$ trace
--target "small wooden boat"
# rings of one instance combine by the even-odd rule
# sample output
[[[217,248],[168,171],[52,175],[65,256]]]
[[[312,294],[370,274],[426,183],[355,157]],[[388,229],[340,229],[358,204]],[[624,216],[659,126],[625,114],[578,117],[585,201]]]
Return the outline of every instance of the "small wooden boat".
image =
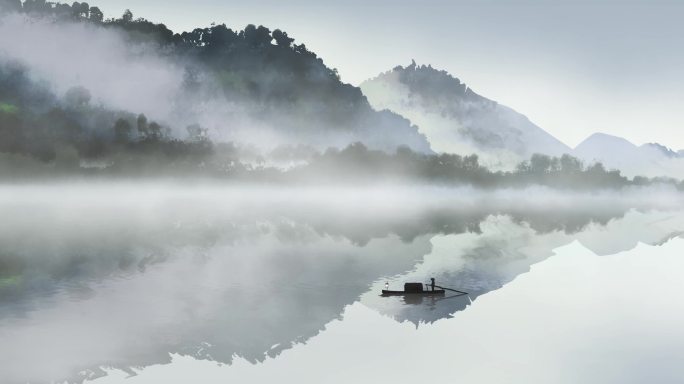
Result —
[[[420,292],[395,291],[391,290],[382,290],[382,296],[393,296],[416,295],[421,295],[425,296],[436,295],[444,295],[446,291],[439,289],[437,289],[433,291],[427,290]]]
[[[425,296],[440,295],[444,295],[446,290],[440,289],[423,289],[423,283],[404,283],[404,291],[397,291],[386,289],[382,290],[382,296],[392,296],[421,295]]]

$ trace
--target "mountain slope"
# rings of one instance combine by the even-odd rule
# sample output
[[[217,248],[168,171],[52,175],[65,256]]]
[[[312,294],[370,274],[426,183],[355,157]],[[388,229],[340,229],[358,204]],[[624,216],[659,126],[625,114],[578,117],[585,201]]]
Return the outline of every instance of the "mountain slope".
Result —
[[[118,19],[104,21],[98,8],[80,2],[73,5],[29,1],[0,8],[0,68],[20,67],[35,84],[45,84],[53,99],[60,100],[72,87],[84,88],[92,97],[92,104],[112,110],[145,115],[163,125],[175,137],[185,137],[187,127],[200,126],[213,140],[251,145],[266,150],[285,145],[306,145],[321,149],[332,147],[342,148],[358,140],[371,148],[393,152],[399,146],[407,146],[419,152],[431,152],[427,139],[407,120],[393,112],[373,110],[359,88],[341,82],[335,70],[326,66],[322,59],[282,31],[251,25],[240,31],[234,31],[221,24],[180,34],[143,19],[135,19],[129,11]],[[34,110],[39,103],[30,98],[14,104],[0,98],[0,105],[12,105],[22,111]],[[97,125],[87,129],[102,138],[111,137],[112,125]]]
[[[434,151],[469,154],[474,153],[478,154],[486,165],[507,168],[535,153],[541,153],[557,156],[571,152],[570,148],[531,122],[524,115],[477,94],[447,72],[434,69],[430,66],[417,66],[414,61],[410,66],[405,67],[399,66],[393,69],[361,84],[361,88],[373,107],[377,109],[388,109],[406,117],[419,126],[420,131],[428,137]]]
[[[658,143],[650,143],[638,146],[623,138],[602,133],[597,133],[592,135],[577,146],[573,151],[573,155],[587,162],[601,162],[608,168],[621,170],[625,175],[632,176],[639,175],[651,177],[667,176],[678,178],[684,177],[684,156]]]

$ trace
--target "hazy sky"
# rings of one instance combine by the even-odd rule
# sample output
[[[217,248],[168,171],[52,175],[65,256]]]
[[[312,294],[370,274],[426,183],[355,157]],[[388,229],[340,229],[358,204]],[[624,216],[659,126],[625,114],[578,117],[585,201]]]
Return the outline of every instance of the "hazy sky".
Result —
[[[593,132],[603,132],[623,136],[637,144],[657,141],[677,149],[684,149],[684,114],[679,110],[684,99],[684,0],[580,0],[568,1],[546,0],[348,0],[334,3],[310,0],[260,0],[242,1],[220,0],[92,0],[91,5],[99,5],[108,17],[118,16],[129,7],[135,16],[166,24],[174,30],[186,30],[216,22],[225,23],[235,30],[249,23],[262,24],[272,29],[281,28],[322,57],[328,66],[338,68],[344,81],[357,85],[364,80],[399,64],[408,65],[412,59],[450,72],[482,95],[514,108],[569,145],[574,146]]]

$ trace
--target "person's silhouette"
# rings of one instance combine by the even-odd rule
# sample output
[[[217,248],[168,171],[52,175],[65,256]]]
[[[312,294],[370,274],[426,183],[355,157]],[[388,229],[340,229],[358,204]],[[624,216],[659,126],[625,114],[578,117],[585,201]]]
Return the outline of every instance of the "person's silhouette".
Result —
[[[434,291],[435,291],[435,278],[431,278],[431,290]]]

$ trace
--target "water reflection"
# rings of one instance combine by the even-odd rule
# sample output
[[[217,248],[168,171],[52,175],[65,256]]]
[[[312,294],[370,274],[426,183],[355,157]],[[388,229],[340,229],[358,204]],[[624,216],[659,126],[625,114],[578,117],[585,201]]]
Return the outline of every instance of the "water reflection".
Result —
[[[254,366],[238,359],[229,367],[218,367],[207,362],[176,356],[172,365],[147,368],[137,377],[130,380],[130,384],[191,381],[198,376],[207,384],[241,382],[267,383],[292,381],[312,383],[344,384],[359,381],[371,383],[419,383],[427,380],[440,383],[515,383],[548,384],[600,383],[604,384],[679,383],[684,374],[681,362],[684,358],[684,333],[681,328],[684,317],[684,283],[680,272],[684,267],[684,240],[676,239],[658,247],[641,245],[630,251],[600,258],[576,241],[555,250],[554,255],[501,289],[479,298],[468,309],[454,317],[416,328],[409,322],[399,323],[359,303],[345,308],[343,320],[330,322],[323,333],[304,345],[299,345],[275,358]],[[122,381],[121,373],[112,371],[112,377],[98,380],[92,384],[116,384]]]
[[[427,276],[434,276],[441,285],[467,291],[469,299],[444,301],[437,305],[427,302],[409,306],[405,301],[378,299],[377,294],[386,280],[378,280],[370,291],[363,295],[361,301],[368,306],[401,321],[409,321],[416,324],[433,322],[442,318],[452,317],[454,313],[466,309],[478,296],[500,288],[520,275],[529,271],[531,266],[551,256],[554,249],[577,240],[593,252],[600,255],[614,254],[632,249],[640,242],[653,245],[657,245],[680,234],[679,228],[684,228],[684,215],[674,215],[670,212],[657,212],[641,213],[632,210],[618,220],[613,220],[605,224],[594,223],[575,233],[560,231],[538,233],[530,225],[520,224],[506,216],[491,216],[480,224],[481,232],[436,237],[432,239],[432,251],[412,270],[389,279],[391,285],[406,281],[419,281]]]
[[[236,355],[255,363],[313,337],[356,300],[394,318],[419,324],[447,317],[468,307],[479,295],[498,289],[552,254],[552,249],[577,239],[600,255],[634,247],[638,241],[656,244],[684,230],[684,216],[673,210],[681,206],[680,197],[636,199],[631,196],[544,194],[544,203],[525,191],[498,193],[435,189],[326,191],[245,189],[233,187],[178,188],[104,185],[92,187],[65,186],[9,187],[0,190],[0,212],[11,220],[0,221],[0,340],[0,371],[7,382],[45,382],[65,378],[77,381],[103,374],[102,366],[127,369],[170,361],[171,352],[230,364]],[[442,286],[466,290],[470,296],[434,298],[377,297],[387,278],[396,286],[406,281],[422,281],[433,275]]]

